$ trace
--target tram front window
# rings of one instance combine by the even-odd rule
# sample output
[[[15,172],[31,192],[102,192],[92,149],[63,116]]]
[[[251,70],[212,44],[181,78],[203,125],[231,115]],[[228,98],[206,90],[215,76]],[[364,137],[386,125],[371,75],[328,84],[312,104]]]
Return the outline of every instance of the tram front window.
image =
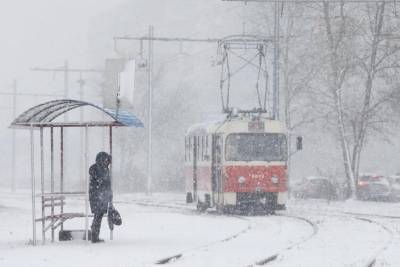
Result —
[[[286,139],[285,135],[281,134],[271,133],[243,133],[241,134],[231,134],[227,136],[226,143],[226,149],[225,156],[227,161],[282,161],[286,160]]]

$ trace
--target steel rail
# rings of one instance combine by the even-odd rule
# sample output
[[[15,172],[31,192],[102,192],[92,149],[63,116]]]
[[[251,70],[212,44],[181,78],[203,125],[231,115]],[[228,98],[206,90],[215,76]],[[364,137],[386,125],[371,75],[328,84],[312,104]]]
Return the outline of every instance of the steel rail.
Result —
[[[318,230],[317,225],[307,218],[295,215],[290,215],[278,214],[277,216],[285,217],[302,221],[311,226],[313,230],[311,234],[304,237],[298,241],[291,244],[280,251],[262,259],[257,261],[249,266],[261,266],[273,261],[283,252],[301,244],[307,241],[312,238],[317,234]],[[218,243],[220,243],[232,240],[245,233],[249,231],[252,227],[251,223],[249,219],[245,217],[232,214],[222,214],[222,216],[226,216],[233,217],[240,219],[245,220],[249,222],[247,228],[235,234],[221,240],[215,241],[211,243],[187,250],[173,255],[168,257],[165,257],[157,261],[156,264],[165,264],[172,263],[182,258],[185,253],[195,250],[207,248]],[[133,203],[137,205],[171,209],[188,211],[192,214],[196,214],[200,213],[197,210],[191,209],[186,205],[179,203],[174,203],[175,205],[160,203],[156,203],[149,201],[133,201],[131,202],[116,202],[119,203]],[[211,215],[220,214],[215,211],[209,211],[205,214]]]
[[[318,216],[319,215],[327,215],[341,217],[349,218],[369,223],[374,224],[378,226],[388,233],[390,237],[384,244],[384,245],[375,252],[374,255],[367,259],[366,262],[365,267],[370,267],[374,266],[378,257],[383,251],[387,250],[390,245],[393,241],[394,237],[394,232],[390,228],[383,224],[374,220],[364,217],[373,217],[385,219],[400,219],[400,216],[392,216],[373,214],[359,213],[347,212],[335,211],[329,212],[331,211],[325,211],[324,213],[318,212]],[[310,210],[313,212],[317,212],[316,210]]]
[[[221,1],[230,2],[245,2],[245,3],[249,2],[270,3],[325,3],[323,2],[332,3],[378,3],[382,2],[389,3],[396,3],[399,1],[395,0],[325,0],[327,1],[321,0],[223,0]]]
[[[283,252],[291,249],[294,247],[304,243],[316,236],[316,235],[318,231],[318,226],[313,222],[307,218],[300,216],[295,215],[291,215],[277,214],[277,216],[280,216],[299,220],[304,222],[311,226],[313,230],[311,234],[307,236],[296,242],[295,242],[288,246],[282,249],[278,252],[268,256],[260,260],[259,260],[252,264],[247,267],[261,266],[265,265],[277,259],[279,255],[283,253]]]
[[[193,251],[210,247],[217,244],[230,241],[247,232],[252,229],[253,225],[249,219],[242,216],[234,215],[229,215],[229,217],[233,217],[247,222],[246,227],[239,231],[222,239],[218,240],[202,245],[182,251],[173,255],[172,255],[158,260],[154,263],[159,265],[171,263],[183,257],[187,253]],[[165,208],[179,210],[189,212],[189,214],[195,215],[199,214],[199,211],[192,209],[190,209],[188,205],[175,206],[167,204],[159,203],[152,203],[148,201],[142,202],[144,201],[132,201],[128,202],[115,202],[118,203],[123,203],[130,204],[132,203],[137,205],[154,207],[161,208]],[[210,211],[205,213],[208,215],[220,215],[214,211]]]

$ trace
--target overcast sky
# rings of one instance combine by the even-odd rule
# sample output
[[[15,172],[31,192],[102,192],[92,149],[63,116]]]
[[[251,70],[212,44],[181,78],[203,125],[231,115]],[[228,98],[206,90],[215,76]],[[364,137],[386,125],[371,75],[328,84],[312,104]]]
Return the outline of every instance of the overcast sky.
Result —
[[[50,67],[62,64],[63,60],[67,58],[72,59],[74,63],[81,64],[85,64],[83,55],[87,52],[87,32],[90,21],[93,17],[105,11],[110,8],[117,6],[126,0],[68,0],[0,0],[0,29],[2,41],[0,43],[0,89],[11,80],[15,77],[23,79],[29,67],[38,66],[43,66]]]

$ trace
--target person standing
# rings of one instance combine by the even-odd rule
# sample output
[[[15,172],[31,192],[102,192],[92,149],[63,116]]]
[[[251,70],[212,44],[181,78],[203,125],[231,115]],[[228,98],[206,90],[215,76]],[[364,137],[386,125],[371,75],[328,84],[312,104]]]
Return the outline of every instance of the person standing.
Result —
[[[91,239],[92,243],[103,242],[105,241],[99,238],[102,218],[107,212],[108,206],[112,201],[113,195],[111,187],[111,178],[109,166],[111,163],[111,155],[105,152],[99,152],[96,157],[96,163],[91,166],[89,170],[90,177],[89,192],[89,198],[91,211],[94,215],[91,227]]]

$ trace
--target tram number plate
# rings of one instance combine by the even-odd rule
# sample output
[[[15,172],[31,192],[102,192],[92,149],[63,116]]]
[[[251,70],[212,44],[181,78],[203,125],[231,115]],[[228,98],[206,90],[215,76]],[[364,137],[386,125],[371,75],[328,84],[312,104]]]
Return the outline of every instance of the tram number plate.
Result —
[[[252,122],[248,122],[248,130],[251,132],[260,132],[265,130],[265,127],[264,122],[260,121],[250,121]]]

